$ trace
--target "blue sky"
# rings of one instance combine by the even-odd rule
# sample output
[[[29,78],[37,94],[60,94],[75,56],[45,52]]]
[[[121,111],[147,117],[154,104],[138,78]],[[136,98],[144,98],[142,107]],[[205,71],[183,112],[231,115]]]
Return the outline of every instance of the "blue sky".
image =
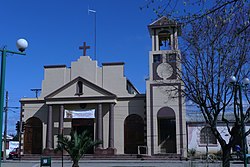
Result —
[[[9,106],[12,107],[20,106],[19,99],[22,97],[35,97],[35,93],[30,91],[31,88],[41,88],[41,82],[43,79],[43,65],[55,65],[64,64],[70,67],[70,63],[77,60],[82,54],[82,50],[77,49],[85,42],[92,47],[86,53],[94,59],[94,14],[88,14],[88,7],[97,11],[97,58],[99,65],[105,62],[125,62],[125,76],[137,87],[140,92],[145,93],[145,79],[148,75],[148,53],[151,48],[151,42],[147,27],[156,17],[152,10],[142,10],[138,9],[145,4],[145,0],[61,0],[45,0],[41,1],[25,0],[20,1],[16,0],[6,0],[1,2],[1,7],[0,14],[1,18],[0,35],[0,47],[6,46],[10,50],[16,51],[16,40],[20,38],[26,38],[29,43],[26,56],[14,55],[8,55],[7,60],[5,90],[9,90]],[[9,112],[9,133],[15,133],[15,122],[19,119],[20,109],[11,109]]]

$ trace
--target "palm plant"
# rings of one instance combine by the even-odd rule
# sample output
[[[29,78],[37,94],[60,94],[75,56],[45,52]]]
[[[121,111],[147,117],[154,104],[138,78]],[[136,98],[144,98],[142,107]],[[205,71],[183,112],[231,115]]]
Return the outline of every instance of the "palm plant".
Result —
[[[82,156],[90,149],[94,146],[95,146],[101,143],[101,141],[93,141],[87,131],[83,131],[83,132],[79,134],[75,131],[72,131],[71,133],[71,137],[61,136],[63,135],[58,135],[58,143],[57,150],[63,151],[64,149],[69,154],[73,163],[72,167],[79,167],[79,161]]]

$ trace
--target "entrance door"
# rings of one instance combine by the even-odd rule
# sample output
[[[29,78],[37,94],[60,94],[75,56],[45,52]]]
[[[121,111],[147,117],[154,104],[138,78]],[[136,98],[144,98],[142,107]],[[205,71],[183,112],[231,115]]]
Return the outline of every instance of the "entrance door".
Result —
[[[157,115],[158,121],[158,142],[159,148],[160,153],[175,153],[177,152],[176,145],[176,123],[174,110],[168,107],[164,107],[159,110]]]
[[[90,136],[92,139],[93,141],[94,139],[94,119],[73,119],[72,122],[72,128],[75,132],[76,130],[78,134],[80,134],[84,132],[82,131],[87,131]],[[87,154],[93,154],[94,152],[94,147],[88,151]]]
[[[127,154],[138,154],[138,146],[142,146],[145,144],[144,141],[144,122],[142,118],[139,115],[133,114],[131,115],[130,115],[125,119],[124,128],[124,153]]]
[[[41,154],[42,152],[42,123],[39,118],[33,117],[29,119],[26,122],[24,136],[24,154]]]
[[[160,153],[176,153],[176,132],[175,119],[159,119],[158,122],[159,134],[158,134],[160,150]]]

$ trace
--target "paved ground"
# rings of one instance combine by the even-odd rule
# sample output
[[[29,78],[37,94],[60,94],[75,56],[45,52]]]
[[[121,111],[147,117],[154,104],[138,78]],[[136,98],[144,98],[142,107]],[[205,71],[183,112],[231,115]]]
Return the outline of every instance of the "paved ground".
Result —
[[[79,166],[82,167],[222,167],[221,162],[212,163],[206,164],[206,162],[202,161],[182,161],[152,160],[83,160],[82,162],[81,160]],[[8,160],[3,162],[2,163],[1,167],[40,167],[40,161],[26,161],[12,160]],[[71,161],[68,160],[64,160],[63,166],[61,161],[56,160],[56,161],[52,160],[52,162],[51,167],[71,167],[72,165]],[[231,167],[241,167],[244,165],[240,162],[235,162],[231,163]],[[250,167],[250,163],[249,166]]]

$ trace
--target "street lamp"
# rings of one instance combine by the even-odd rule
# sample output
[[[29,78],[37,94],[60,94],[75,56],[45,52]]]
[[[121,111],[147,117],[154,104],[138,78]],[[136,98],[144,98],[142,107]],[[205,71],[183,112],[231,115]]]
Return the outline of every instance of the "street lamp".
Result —
[[[24,51],[28,46],[28,42],[24,39],[19,39],[18,41],[17,39],[16,45],[19,51],[20,52],[11,51],[6,49],[6,47],[5,47],[2,49],[0,49],[0,52],[2,52],[1,63],[1,70],[0,87],[0,140],[1,138],[0,147],[0,158],[2,155],[2,125],[3,119],[2,121],[3,113],[4,95],[5,79],[6,61],[6,57],[8,53],[13,54],[25,55]],[[0,162],[0,167],[1,167],[1,160]]]
[[[246,160],[247,148],[248,148],[247,146],[245,132],[245,117],[243,109],[242,96],[242,88],[246,90],[245,88],[250,84],[250,82],[249,78],[244,78],[242,81],[242,82],[237,81],[236,77],[235,76],[231,76],[229,80],[232,85],[233,85],[234,89],[235,100],[237,100],[237,94],[239,97],[239,102],[236,101],[234,102],[235,106],[234,106],[236,110],[236,105],[238,106],[240,113],[240,122],[241,126],[242,140],[242,146],[244,162],[244,167],[247,167],[247,158]]]

